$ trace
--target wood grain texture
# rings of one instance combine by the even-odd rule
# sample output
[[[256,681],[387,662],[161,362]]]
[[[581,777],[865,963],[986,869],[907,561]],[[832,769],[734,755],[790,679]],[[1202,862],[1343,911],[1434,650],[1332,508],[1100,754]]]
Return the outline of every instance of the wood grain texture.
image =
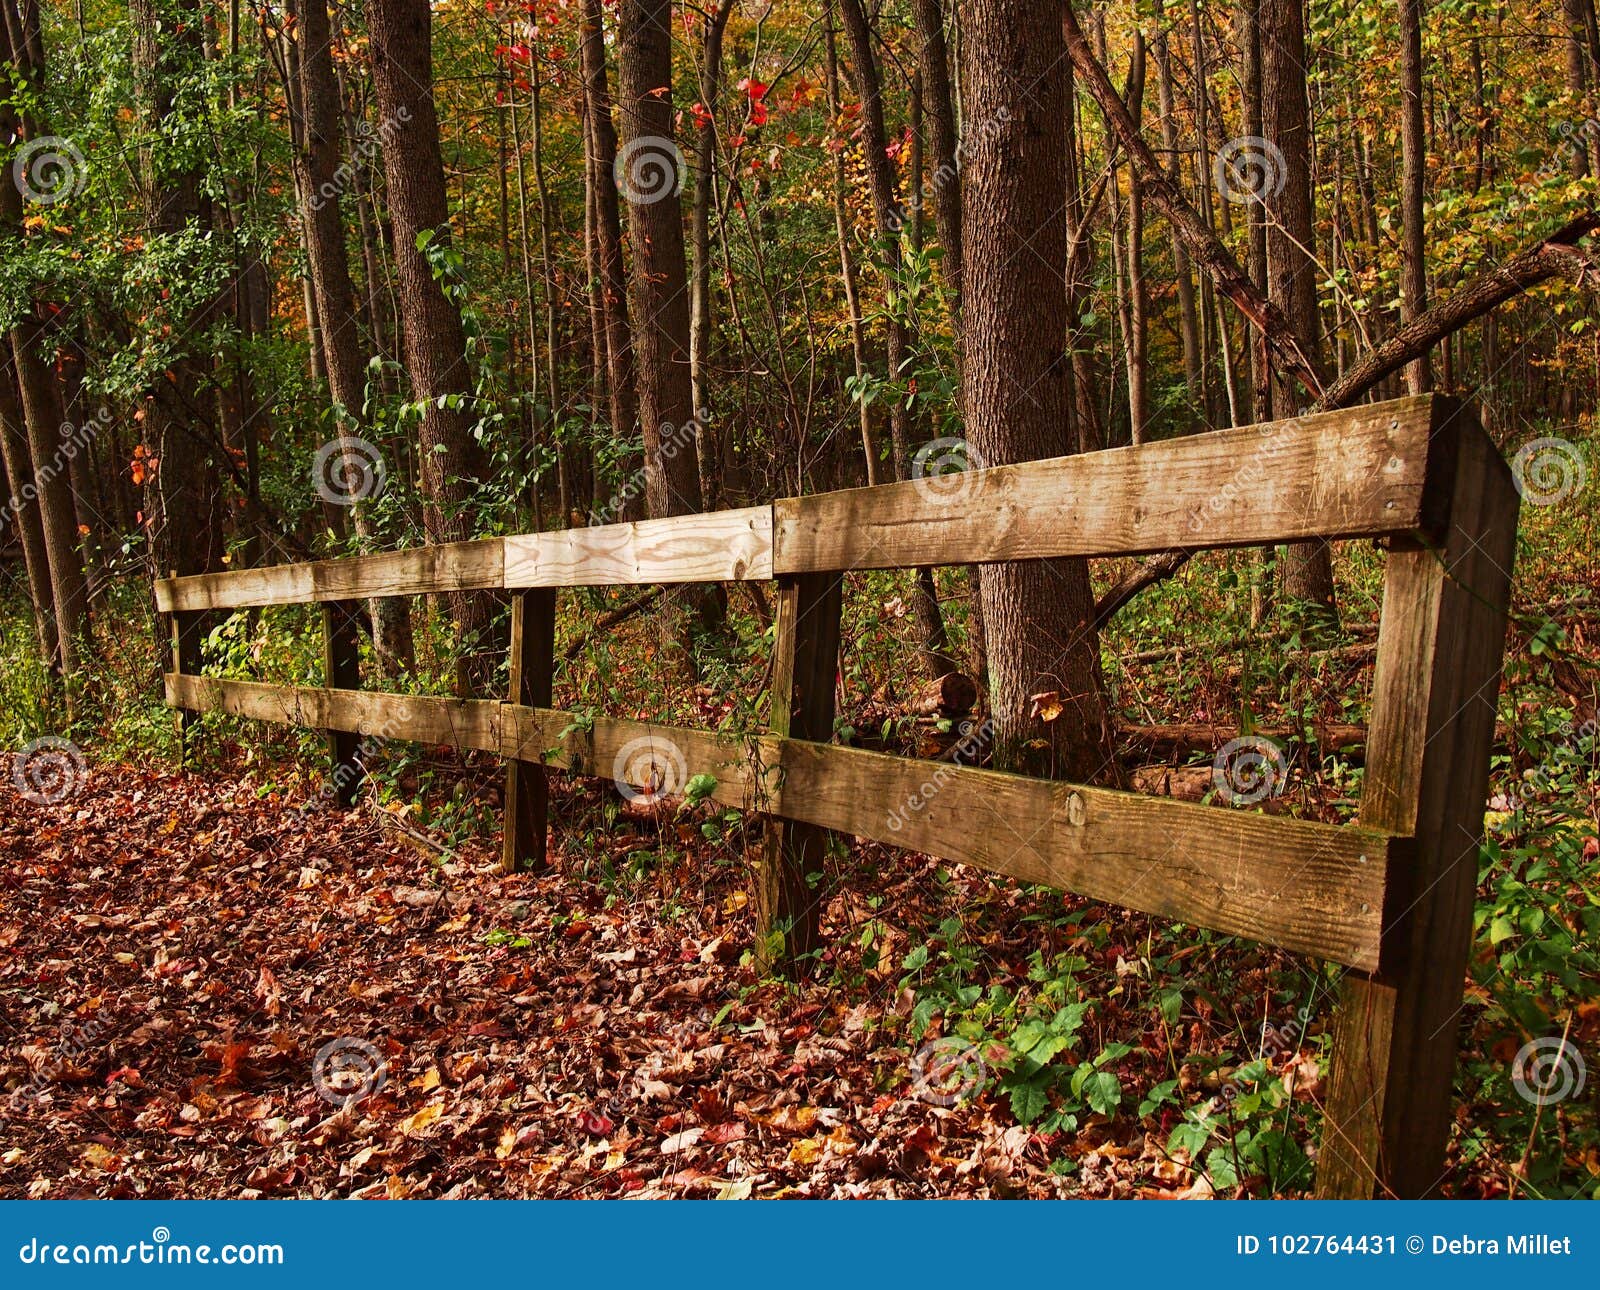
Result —
[[[827,743],[832,739],[841,628],[842,574],[824,573],[785,577],[780,581],[777,600],[769,727],[775,736]],[[761,856],[753,877],[757,920],[757,957],[770,969],[789,972],[819,949],[819,915],[829,889],[823,878],[828,846],[827,830],[810,823],[773,817],[765,825]]]
[[[285,723],[496,751],[507,758],[565,768],[579,774],[639,782],[647,775],[664,794],[680,792],[693,774],[710,774],[716,782],[710,796],[723,804],[878,841],[1189,923],[1274,944],[1351,966],[1376,967],[1386,884],[1410,852],[1408,840],[1374,829],[1341,827],[1071,785],[766,735],[740,736],[604,718],[588,722],[558,710],[497,703],[291,687],[168,675],[168,703]]]
[[[218,711],[273,723],[347,732],[379,739],[402,739],[456,749],[501,750],[501,702],[489,700],[461,700],[431,696],[415,696],[381,692],[281,686],[168,673],[164,679],[168,705],[202,711]]]
[[[324,602],[322,609],[324,636],[324,681],[329,688],[340,690],[356,690],[360,688],[359,647],[361,607],[359,601]],[[341,805],[352,806],[356,801],[364,774],[358,736],[348,731],[333,729],[328,732],[331,784]]]
[[[1433,1195],[1442,1183],[1461,1002],[1472,935],[1472,918],[1520,503],[1509,471],[1492,442],[1467,414],[1441,401],[1438,438],[1453,442],[1456,458],[1448,531],[1441,546],[1414,545],[1389,554],[1360,817],[1364,825],[1415,835],[1415,860],[1391,892],[1379,971],[1346,976],[1336,1014],[1325,1127],[1317,1174],[1317,1192],[1326,1198]]]
[[[515,536],[506,539],[506,587],[618,585],[766,580],[772,576],[772,512],[769,506]]]
[[[782,744],[778,813],[837,830],[1223,932],[1241,935],[1348,965],[1376,965],[1385,885],[1406,843],[1382,832],[1320,824],[790,740]]]
[[[1335,538],[1412,532],[1427,526],[1434,483],[1429,467],[1430,396],[1093,453],[775,502],[774,569],[777,574],[830,569],[891,568],[1252,545],[1315,536]]]
[[[158,607],[161,611],[234,608],[257,605],[307,603],[383,596],[498,588],[504,585],[504,539],[492,538],[341,559],[268,567],[158,581],[155,586]]]
[[[538,707],[550,705],[553,680],[556,613],[556,588],[540,588],[513,594],[512,605],[508,695],[512,704]],[[545,867],[548,824],[548,783],[546,770],[541,762],[509,758],[504,802],[502,868],[510,874],[521,868],[539,870]]]

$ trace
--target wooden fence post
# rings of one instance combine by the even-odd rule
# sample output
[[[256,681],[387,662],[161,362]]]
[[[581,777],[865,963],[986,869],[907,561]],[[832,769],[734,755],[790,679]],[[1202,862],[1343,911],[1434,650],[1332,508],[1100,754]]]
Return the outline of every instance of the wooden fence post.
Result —
[[[199,675],[203,669],[201,644],[203,615],[193,612],[174,612],[169,615],[169,625],[171,640],[171,668],[175,673]],[[201,714],[181,707],[175,713],[175,724],[178,747],[178,765],[181,770],[187,766],[190,747],[191,730]]]
[[[828,571],[780,578],[777,599],[770,727],[777,736],[827,743],[833,734],[835,684],[839,652],[842,574]],[[822,873],[827,845],[827,829],[768,816],[756,876],[757,956],[767,968],[790,971],[796,961],[817,949],[819,910],[826,893],[809,879]]]
[[[1330,1089],[1317,1172],[1317,1193],[1322,1197],[1425,1196],[1438,1191],[1449,1130],[1459,1014],[1471,941],[1474,900],[1515,548],[1519,497],[1501,454],[1468,413],[1449,400],[1436,398],[1433,433],[1455,470],[1442,546],[1396,545],[1388,559],[1359,823],[1415,838],[1413,862],[1394,866],[1378,971],[1346,975],[1334,1021]]]
[[[556,590],[552,586],[512,592],[509,682],[509,702],[517,705],[548,708],[552,700]],[[502,870],[510,874],[520,869],[542,869],[546,862],[548,815],[548,784],[546,768],[541,761],[508,760],[504,810]]]
[[[352,690],[360,689],[359,654],[359,622],[362,605],[355,601],[323,602],[325,685],[330,688]],[[348,808],[355,804],[365,773],[360,757],[360,737],[352,732],[329,730],[327,735],[331,765],[331,782],[340,805]]]

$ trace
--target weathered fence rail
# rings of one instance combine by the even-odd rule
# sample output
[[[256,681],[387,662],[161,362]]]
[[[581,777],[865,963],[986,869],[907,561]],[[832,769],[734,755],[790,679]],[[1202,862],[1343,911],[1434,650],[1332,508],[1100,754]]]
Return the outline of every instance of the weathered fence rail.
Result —
[[[953,492],[915,482],[788,499],[763,507],[159,581],[157,606],[173,618],[174,668],[165,678],[168,704],[329,731],[336,769],[354,766],[360,734],[487,750],[507,760],[506,865],[543,862],[548,766],[598,775],[656,741],[716,780],[715,799],[765,816],[756,895],[762,952],[774,962],[809,953],[816,945],[816,876],[829,830],[878,841],[1316,956],[1345,967],[1317,1184],[1322,1195],[1422,1195],[1436,1187],[1447,1137],[1456,1030],[1467,954],[1519,499],[1506,466],[1470,414],[1448,399],[1425,397],[1111,451],[970,472]],[[1390,544],[1359,825],[1342,827],[897,757],[831,745],[842,573],[862,569],[1255,545],[1310,537],[1374,537]],[[556,587],[775,579],[779,590],[769,732],[741,736],[610,719],[579,722],[550,706]],[[358,602],[365,597],[493,588],[512,594],[511,681],[508,700],[465,700],[361,691],[356,663]],[[294,602],[325,605],[327,687],[269,686],[199,675],[198,616],[209,611]],[[337,786],[351,801],[355,778],[345,772]]]

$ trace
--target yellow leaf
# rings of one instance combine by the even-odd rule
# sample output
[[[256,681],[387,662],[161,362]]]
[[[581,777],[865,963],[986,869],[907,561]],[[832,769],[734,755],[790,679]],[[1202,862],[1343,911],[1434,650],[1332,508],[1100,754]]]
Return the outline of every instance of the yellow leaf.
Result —
[[[507,1127],[502,1132],[495,1153],[497,1159],[504,1160],[511,1155],[515,1147],[517,1135],[515,1128]]]
[[[423,1075],[411,1081],[409,1086],[424,1092],[430,1091],[440,1086],[441,1078],[439,1069],[436,1065],[430,1067]]]
[[[434,1103],[426,1106],[403,1122],[400,1127],[402,1132],[409,1133],[417,1133],[423,1131],[434,1122],[439,1119],[443,1112],[443,1106],[439,1103]]]
[[[801,1140],[795,1143],[787,1156],[791,1163],[803,1166],[813,1165],[821,1155],[826,1139],[820,1136]]]

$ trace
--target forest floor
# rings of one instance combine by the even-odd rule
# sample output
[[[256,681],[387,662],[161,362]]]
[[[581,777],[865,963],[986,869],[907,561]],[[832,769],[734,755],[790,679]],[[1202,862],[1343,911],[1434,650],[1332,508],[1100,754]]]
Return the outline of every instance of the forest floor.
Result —
[[[684,862],[618,884],[561,852],[549,876],[502,876],[488,840],[439,854],[401,820],[375,808],[304,813],[248,779],[96,764],[68,802],[39,806],[0,786],[0,1197],[1200,1196],[1269,1190],[1267,1178],[1195,1167],[1168,1142],[1184,1101],[1215,1093],[1249,1016],[1271,1010],[1298,968],[1290,956],[1198,932],[1178,955],[1194,978],[1204,958],[1227,977],[1189,995],[1170,1027],[1145,979],[1151,920],[874,848],[827,907],[830,951],[810,982],[796,986],[758,975],[748,956],[753,928],[739,841],[684,846]],[[917,1078],[911,1026],[917,993],[899,971],[919,927],[945,926],[958,914],[985,957],[983,973],[1026,981],[1041,944],[1079,956],[1091,1016],[1076,1046],[1087,1061],[1106,1038],[1124,1040],[1095,1058],[1130,1091],[1124,1109],[1047,1133],[1018,1124],[1002,1092],[941,1072]],[[1317,1100],[1319,1019],[1268,1061],[1299,1119]],[[618,863],[693,825],[645,814],[611,818],[604,842]],[[1504,1194],[1492,1151],[1453,1175],[1458,1195]],[[598,785],[557,783],[555,817],[600,816]],[[1180,1088],[1173,1105],[1133,1108],[1138,1095],[1171,1076]],[[1223,1016],[1225,991],[1248,1017]]]

